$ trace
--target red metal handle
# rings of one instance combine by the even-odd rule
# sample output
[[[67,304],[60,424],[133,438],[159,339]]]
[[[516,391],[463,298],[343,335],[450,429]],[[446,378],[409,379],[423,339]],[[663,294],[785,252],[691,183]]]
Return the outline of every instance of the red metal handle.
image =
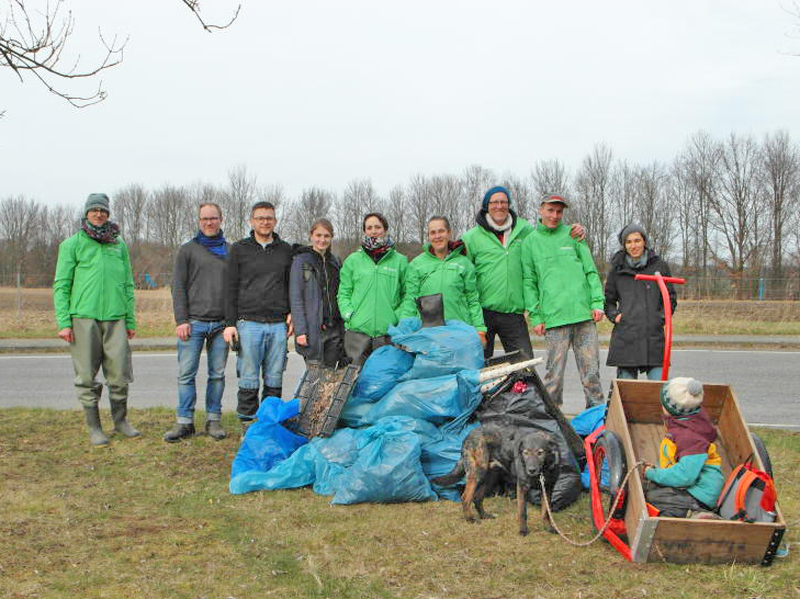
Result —
[[[662,381],[668,380],[672,340],[672,310],[666,283],[679,284],[685,284],[685,279],[673,277],[664,277],[657,271],[654,275],[636,274],[634,279],[639,280],[656,281],[661,292],[662,302],[664,308],[665,320],[665,347],[662,368]]]

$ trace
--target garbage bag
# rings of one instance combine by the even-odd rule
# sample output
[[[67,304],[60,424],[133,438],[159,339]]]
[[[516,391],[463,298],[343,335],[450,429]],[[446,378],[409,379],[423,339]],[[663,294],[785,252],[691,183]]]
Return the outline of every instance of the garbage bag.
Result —
[[[586,409],[577,415],[572,419],[571,423],[576,432],[582,437],[588,436],[598,428],[604,424],[607,408],[607,404],[603,404]],[[600,482],[601,488],[607,488],[609,473],[607,463],[603,460],[600,475]],[[581,473],[581,482],[584,489],[589,489],[591,485],[589,469],[587,463],[584,467]]]
[[[277,463],[282,461],[294,453],[297,448],[307,443],[307,439],[284,428],[280,423],[299,414],[299,403],[297,399],[285,402],[275,397],[266,397],[256,413],[256,420],[249,428],[231,465],[231,476],[235,477],[241,473],[254,470],[264,472],[269,470]]]
[[[443,427],[439,429],[440,437],[437,441],[423,442],[422,447],[421,463],[426,476],[430,479],[448,474],[455,466],[459,459],[464,439],[473,429],[477,427],[479,423],[473,423],[461,428],[459,433],[443,432]],[[432,483],[432,488],[440,498],[456,501],[460,501],[460,491],[457,484],[447,488]]]
[[[421,448],[418,434],[406,431],[391,431],[378,429],[367,444],[360,448],[356,462],[339,477],[336,491],[331,503],[340,505],[367,502],[394,502],[435,500],[437,497],[423,471],[420,462]]]
[[[392,389],[397,383],[398,379],[410,369],[414,362],[414,355],[391,345],[387,345],[379,348],[372,353],[364,363],[355,386],[340,415],[340,421],[346,426],[357,426],[370,407]]]
[[[421,324],[417,329],[409,333],[412,319],[403,319],[402,326],[390,327],[388,331],[393,343],[401,346],[414,354],[414,363],[412,368],[400,377],[399,381],[422,379],[457,373],[463,370],[478,370],[484,366],[483,348],[475,328],[459,320],[447,320],[445,326],[421,328]]]
[[[387,416],[405,416],[426,420],[438,425],[457,418],[461,426],[480,403],[482,396],[479,389],[478,372],[473,370],[431,378],[405,381],[395,386],[384,398],[372,405],[362,419],[360,424],[372,424]]]

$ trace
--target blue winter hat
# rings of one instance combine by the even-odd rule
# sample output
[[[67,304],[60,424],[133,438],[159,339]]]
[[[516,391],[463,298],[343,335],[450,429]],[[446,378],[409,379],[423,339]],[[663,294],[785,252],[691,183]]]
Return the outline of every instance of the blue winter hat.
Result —
[[[490,199],[493,194],[498,193],[504,193],[508,199],[510,205],[511,201],[511,195],[510,191],[506,188],[502,186],[494,186],[488,190],[483,197],[482,208],[487,211]]]

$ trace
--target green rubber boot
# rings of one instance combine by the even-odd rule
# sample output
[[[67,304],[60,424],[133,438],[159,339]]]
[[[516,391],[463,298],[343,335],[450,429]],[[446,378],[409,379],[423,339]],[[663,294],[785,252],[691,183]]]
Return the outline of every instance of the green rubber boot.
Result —
[[[115,430],[126,437],[138,437],[141,433],[128,423],[126,419],[127,413],[127,400],[111,400],[111,411]]]
[[[84,406],[85,416],[91,444],[98,447],[107,446],[109,443],[109,439],[102,430],[98,406],[96,405],[90,407]]]

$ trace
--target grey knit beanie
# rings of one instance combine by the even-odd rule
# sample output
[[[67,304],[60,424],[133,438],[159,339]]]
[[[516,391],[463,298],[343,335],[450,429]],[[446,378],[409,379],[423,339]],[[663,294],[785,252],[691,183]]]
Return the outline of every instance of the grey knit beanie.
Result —
[[[703,387],[701,383],[695,379],[686,377],[675,377],[664,384],[661,388],[660,397],[662,405],[671,415],[680,417],[692,415],[699,411],[703,400]]]
[[[644,240],[646,246],[647,244],[647,236],[642,226],[636,223],[630,223],[623,228],[620,232],[618,238],[620,244],[624,249],[625,245],[625,241],[630,234],[636,232],[640,233]]]
[[[84,216],[89,210],[96,209],[100,209],[110,214],[110,201],[108,197],[105,193],[91,193],[87,198],[84,208]]]

